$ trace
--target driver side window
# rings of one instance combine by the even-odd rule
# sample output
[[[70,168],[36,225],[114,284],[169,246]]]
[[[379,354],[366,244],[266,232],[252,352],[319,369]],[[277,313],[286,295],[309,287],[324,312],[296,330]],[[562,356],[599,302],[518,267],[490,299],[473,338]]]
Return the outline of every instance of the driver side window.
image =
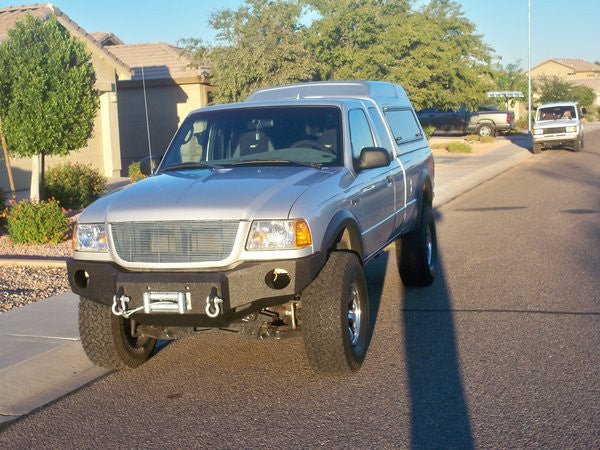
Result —
[[[354,109],[349,112],[349,117],[350,133],[352,148],[352,155],[354,160],[358,160],[360,157],[361,150],[366,147],[373,147],[375,146],[372,133],[367,119],[362,109]]]

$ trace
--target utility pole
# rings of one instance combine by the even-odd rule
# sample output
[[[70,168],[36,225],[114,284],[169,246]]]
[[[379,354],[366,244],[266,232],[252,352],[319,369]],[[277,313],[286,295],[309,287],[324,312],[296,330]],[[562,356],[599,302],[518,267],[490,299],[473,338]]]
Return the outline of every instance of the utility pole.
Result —
[[[532,129],[532,103],[531,80],[531,57],[532,53],[531,48],[531,0],[528,0],[528,131],[531,135]]]

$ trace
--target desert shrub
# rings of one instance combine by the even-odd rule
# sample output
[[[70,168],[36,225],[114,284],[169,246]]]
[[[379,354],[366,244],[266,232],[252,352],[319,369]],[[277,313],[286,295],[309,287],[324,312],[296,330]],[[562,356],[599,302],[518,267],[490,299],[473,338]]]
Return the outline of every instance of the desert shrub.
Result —
[[[465,136],[464,140],[468,142],[476,142],[480,140],[480,136],[479,135],[471,134],[466,136]]]
[[[47,170],[45,177],[45,199],[55,198],[61,206],[67,209],[82,209],[101,196],[105,190],[107,185],[107,178],[101,175],[98,170],[92,168],[86,165],[78,163],[67,163]]]
[[[134,183],[143,179],[147,177],[141,173],[140,168],[140,162],[138,161],[133,163],[128,166],[128,175],[129,177],[131,182]]]
[[[442,149],[446,150],[447,148],[448,143],[432,143],[431,145],[430,143],[430,148],[433,149]]]
[[[39,203],[34,203],[24,200],[9,208],[7,214],[7,225],[9,237],[14,243],[21,244],[33,243],[38,244],[62,242],[68,234],[69,226],[66,215],[56,200],[43,201]]]
[[[423,126],[423,130],[428,140],[432,137],[435,132],[436,128],[432,125],[430,124],[428,124]]]
[[[490,143],[494,141],[495,139],[495,137],[493,136],[479,136],[479,142],[484,143]]]
[[[472,149],[471,146],[466,143],[462,142],[451,142],[446,145],[448,152],[453,153],[471,153]]]

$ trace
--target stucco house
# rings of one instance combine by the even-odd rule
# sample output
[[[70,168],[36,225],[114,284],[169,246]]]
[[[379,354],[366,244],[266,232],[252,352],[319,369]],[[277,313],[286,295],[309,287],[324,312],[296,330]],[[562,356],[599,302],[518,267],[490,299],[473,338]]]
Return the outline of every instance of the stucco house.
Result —
[[[46,158],[47,168],[67,160],[81,162],[92,166],[108,177],[125,175],[130,162],[140,159],[148,154],[148,123],[153,154],[160,154],[187,113],[208,103],[209,81],[209,69],[194,70],[189,68],[189,62],[179,49],[163,43],[127,45],[110,32],[87,33],[63,12],[49,3],[0,8],[0,42],[7,38],[7,31],[19,21],[24,19],[28,14],[43,20],[55,16],[58,22],[74,37],[82,41],[90,53],[97,78],[96,85],[100,98],[100,107],[94,122],[94,132],[86,147],[63,158],[51,157]],[[31,166],[31,158],[12,158],[11,161],[17,190],[29,189]],[[8,191],[8,179],[4,161],[0,161],[0,188]],[[146,104],[149,117],[146,121]],[[144,102],[144,86],[146,93],[146,102]]]
[[[545,61],[535,66],[531,70],[532,78],[551,77],[555,76],[563,80],[588,87],[596,92],[596,96],[595,104],[600,105],[600,65],[592,63],[579,59],[565,59],[554,58]]]
[[[122,166],[125,171],[131,162],[138,161],[149,154],[151,149],[153,155],[162,155],[173,135],[187,114],[193,110],[209,104],[209,68],[194,69],[190,68],[190,61],[179,48],[160,42],[143,44],[119,45],[108,44],[103,48],[133,69],[131,78],[117,81],[119,109],[120,142]]]

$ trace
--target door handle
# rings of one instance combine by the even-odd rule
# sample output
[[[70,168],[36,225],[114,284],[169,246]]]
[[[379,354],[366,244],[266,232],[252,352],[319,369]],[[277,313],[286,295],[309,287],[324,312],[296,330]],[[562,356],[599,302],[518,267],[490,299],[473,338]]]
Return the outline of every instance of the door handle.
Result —
[[[374,189],[375,187],[375,185],[373,184],[371,185],[370,185],[364,188],[359,192],[364,193],[365,193],[370,191]]]
[[[392,186],[393,184],[393,177],[390,175],[389,174],[386,178],[387,183],[388,187]]]

